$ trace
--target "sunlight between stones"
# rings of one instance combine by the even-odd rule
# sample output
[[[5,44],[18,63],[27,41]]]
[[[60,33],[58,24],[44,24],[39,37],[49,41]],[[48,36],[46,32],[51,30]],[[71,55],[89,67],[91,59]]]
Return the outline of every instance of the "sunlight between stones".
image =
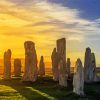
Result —
[[[29,87],[25,87],[33,91],[46,98],[49,100],[57,100],[57,99],[47,94],[36,89]]]
[[[16,100],[16,98],[21,99],[23,97],[23,100],[26,100],[26,98],[24,97],[19,93],[17,93],[19,92],[9,86],[4,85],[0,85],[0,100],[11,100],[13,97],[13,100]]]

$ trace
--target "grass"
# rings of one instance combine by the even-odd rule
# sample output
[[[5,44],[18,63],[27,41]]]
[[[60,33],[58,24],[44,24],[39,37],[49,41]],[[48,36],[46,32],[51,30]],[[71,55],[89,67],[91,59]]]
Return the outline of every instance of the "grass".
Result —
[[[100,100],[100,85],[99,83],[91,84],[85,84],[85,92],[86,96],[82,97],[77,95],[72,92],[72,85],[70,84],[69,83],[68,88],[64,88],[59,86],[58,83],[54,82],[51,77],[45,77],[43,78],[38,78],[37,82],[33,83],[29,82],[22,82],[20,78],[14,78],[9,81],[1,80],[0,78],[0,100]]]

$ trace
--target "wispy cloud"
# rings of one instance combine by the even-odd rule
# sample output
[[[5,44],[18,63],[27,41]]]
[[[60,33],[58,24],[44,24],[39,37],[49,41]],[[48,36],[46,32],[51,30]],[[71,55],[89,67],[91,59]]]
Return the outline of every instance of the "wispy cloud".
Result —
[[[29,0],[31,1],[23,0],[10,0],[10,2],[6,0],[2,0],[0,3],[2,5],[1,10],[1,18],[2,22],[8,23],[8,25],[9,27],[11,23],[12,27],[14,26],[18,26],[23,25],[22,29],[25,25],[26,26],[31,28],[29,29],[37,32],[39,31],[34,29],[42,27],[41,29],[41,31],[46,31],[51,29],[53,33],[53,31],[52,28],[57,30],[57,28],[59,28],[58,30],[61,32],[65,31],[67,35],[68,33],[69,28],[72,34],[74,30],[78,34],[80,34],[84,36],[85,34],[89,34],[91,32],[93,35],[95,31],[96,32],[98,33],[100,32],[99,25],[99,19],[96,20],[92,22],[91,21],[80,18],[79,15],[81,12],[76,9],[71,9],[67,7],[64,7],[60,4],[50,3],[49,0],[43,0],[45,1],[37,0]],[[7,14],[8,18],[10,19],[9,21],[4,18],[4,14]],[[14,17],[11,19],[8,17],[12,17],[10,16]],[[44,28],[43,27],[48,27],[48,29]],[[64,33],[60,33],[61,35]],[[3,17],[3,21],[2,19]],[[11,22],[12,20],[12,24]],[[49,30],[48,32],[50,32]],[[70,31],[69,33],[70,35]],[[19,19],[16,19],[17,18]],[[54,31],[55,33],[55,30]]]
[[[43,50],[47,49],[48,55],[44,55],[46,56],[50,55],[49,53],[55,45],[55,42],[54,42],[57,38],[66,37],[67,41],[69,41],[72,46],[72,47],[68,49],[72,49],[74,47],[73,44],[74,42],[74,45],[81,45],[81,41],[83,44],[88,40],[96,40],[100,41],[99,36],[100,38],[100,19],[97,19],[92,21],[84,19],[80,17],[80,13],[82,13],[83,12],[76,9],[72,9],[67,7],[62,6],[64,5],[49,2],[49,0],[0,0],[0,35],[5,36],[3,37],[9,37],[10,38],[11,36],[15,38],[13,41],[15,44],[13,45],[17,44],[16,39],[20,38],[22,40],[19,42],[22,42],[27,39],[35,41],[37,43],[37,47],[43,54]],[[2,40],[6,41],[5,40],[5,38],[4,39],[2,37]],[[40,49],[43,48],[42,50]]]

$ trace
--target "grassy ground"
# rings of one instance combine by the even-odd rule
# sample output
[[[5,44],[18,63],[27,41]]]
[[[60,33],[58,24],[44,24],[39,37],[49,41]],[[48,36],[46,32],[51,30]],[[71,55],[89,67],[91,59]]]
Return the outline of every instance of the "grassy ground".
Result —
[[[85,85],[85,92],[86,96],[82,97],[76,95],[72,93],[72,85],[70,84],[69,83],[68,88],[64,88],[59,86],[57,82],[56,84],[52,79],[53,78],[47,77],[46,77],[42,79],[40,77],[37,82],[33,83],[27,82],[28,83],[23,83],[20,79],[16,78],[11,79],[13,80],[8,81],[2,80],[0,78],[0,100],[100,100],[100,84],[98,83],[93,84],[89,84]]]

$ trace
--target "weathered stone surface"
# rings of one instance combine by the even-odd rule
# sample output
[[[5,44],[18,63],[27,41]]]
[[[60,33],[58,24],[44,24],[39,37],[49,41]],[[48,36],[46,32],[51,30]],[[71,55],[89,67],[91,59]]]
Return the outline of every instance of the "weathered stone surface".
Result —
[[[59,85],[66,87],[67,87],[67,82],[66,71],[63,64],[64,64],[62,58],[59,63],[59,68],[58,66],[59,70]]]
[[[67,72],[69,76],[70,74],[70,69],[71,65],[70,58],[67,58],[67,64],[66,68],[67,66]]]
[[[56,48],[54,48],[51,56],[52,62],[52,66],[53,78],[54,81],[58,81],[59,77],[58,66],[58,54],[56,50]]]
[[[43,56],[42,55],[40,60],[39,67],[39,73],[41,77],[45,76],[45,65]]]
[[[35,44],[31,41],[27,41],[24,43],[25,51],[25,71],[24,75],[22,79],[24,81],[32,81],[33,82],[37,80],[38,73],[37,60],[37,56],[35,48]]]
[[[91,53],[91,65],[89,71],[90,75],[89,73],[89,81],[91,82],[95,81],[96,73],[96,65],[95,54],[93,53]]]
[[[17,77],[21,75],[21,65],[22,67],[21,63],[21,59],[14,59],[14,73],[16,77]]]
[[[88,82],[89,80],[90,71],[91,63],[91,49],[90,48],[86,48],[85,57],[85,58],[84,62],[85,60],[84,65],[84,76],[85,82]]]
[[[64,38],[57,40],[57,47],[58,59],[59,73],[59,84],[62,86],[67,86],[67,78],[66,65],[66,42],[65,38]]]
[[[9,48],[8,51],[7,50],[4,54],[4,72],[3,79],[7,79],[7,80],[11,79],[11,50]]]
[[[77,59],[76,64],[76,73],[74,74],[73,81],[73,92],[79,95],[84,95],[84,76],[83,67],[82,63],[80,59]]]
[[[89,48],[86,49],[85,57],[84,70],[85,83],[86,82],[93,82],[95,80],[96,72],[95,73],[96,67],[96,62],[94,53],[91,53],[91,49]]]
[[[58,62],[61,60],[63,60],[63,64],[66,69],[66,39],[64,38],[57,40],[57,48],[58,58]]]

